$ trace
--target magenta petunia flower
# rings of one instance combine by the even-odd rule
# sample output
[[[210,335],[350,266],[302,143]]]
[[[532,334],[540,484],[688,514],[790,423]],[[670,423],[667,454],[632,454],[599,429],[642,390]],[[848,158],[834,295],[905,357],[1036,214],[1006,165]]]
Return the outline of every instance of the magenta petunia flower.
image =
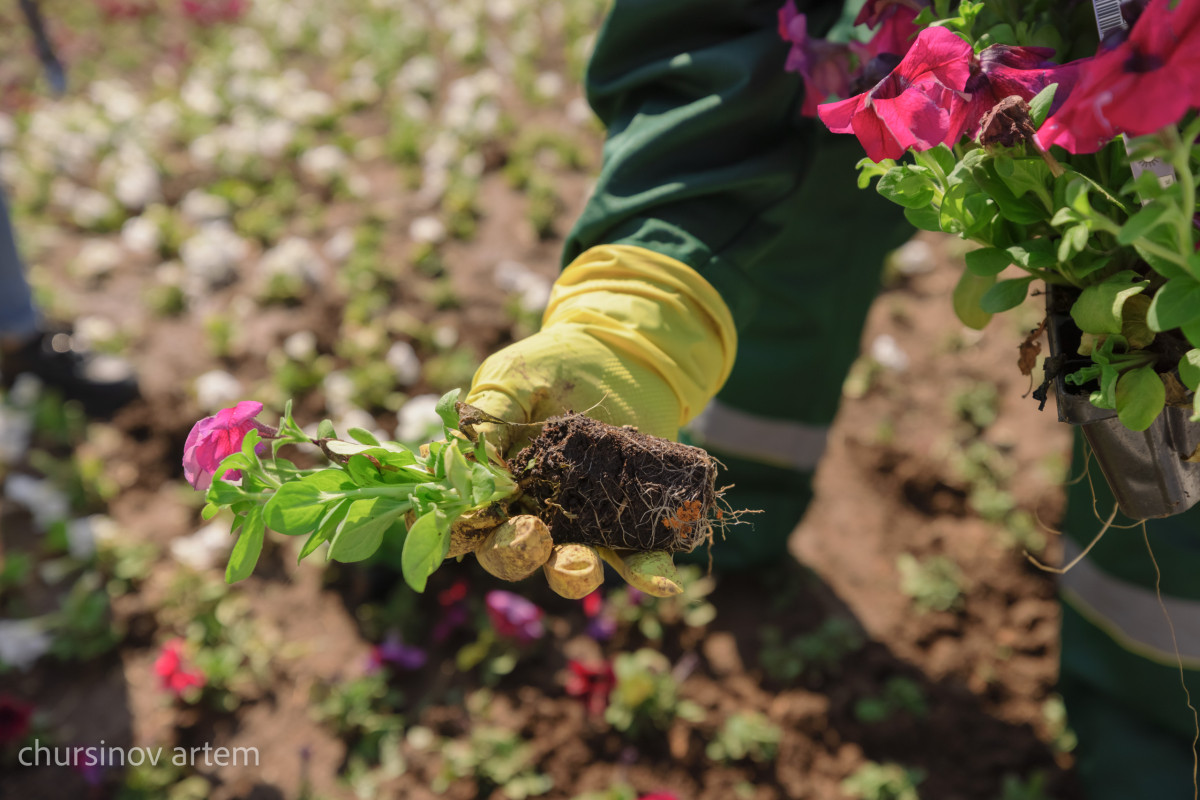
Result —
[[[869,91],[843,101],[818,106],[818,115],[831,131],[838,133],[854,133],[871,159],[877,162],[886,158],[899,159],[909,147],[924,151],[943,143],[951,144],[957,141],[967,124],[968,96],[963,93],[971,72],[972,47],[946,28],[935,27],[922,30],[912,47],[892,72]]]
[[[202,688],[206,683],[205,675],[198,669],[188,663],[183,657],[184,640],[177,638],[166,642],[154,664],[155,674],[159,677],[161,687],[179,697],[192,688]]]
[[[501,590],[492,590],[485,597],[485,606],[494,629],[500,636],[514,639],[521,643],[526,643],[542,637],[544,630],[542,622],[543,610],[525,598],[513,593]]]
[[[1136,136],[1149,134],[1176,122],[1191,108],[1200,106],[1200,0],[1180,0],[1173,10],[1169,0],[1151,0],[1140,15],[1124,41],[1099,53],[1084,66],[1074,90],[1057,112],[1049,118],[1038,132],[1037,139],[1041,146],[1058,145],[1073,153],[1093,153],[1121,133]]]
[[[970,103],[965,111],[967,122],[965,132],[973,138],[978,135],[979,124],[985,114],[1004,99],[1016,95],[1027,102],[1051,84],[1057,84],[1052,112],[1061,106],[1072,91],[1083,68],[1090,59],[1083,59],[1059,65],[1049,59],[1055,52],[1049,48],[991,45],[980,52],[972,64],[972,70],[965,89],[970,96]]]
[[[673,793],[664,791],[659,791],[648,794],[639,796],[638,800],[681,800],[678,796]]]
[[[391,665],[409,671],[421,668],[427,662],[427,655],[425,651],[415,646],[405,644],[397,633],[390,633],[382,643],[373,646],[367,662],[366,671],[370,673],[376,672],[385,664]]]
[[[262,403],[251,401],[242,401],[233,407],[219,411],[216,415],[202,419],[194,425],[185,442],[183,460],[185,477],[195,489],[204,490],[208,488],[221,461],[227,456],[240,450],[244,438],[249,431],[255,429],[268,438],[275,436],[278,432],[254,419],[263,409]],[[237,480],[240,476],[240,470],[228,470],[222,478],[228,480]],[[260,454],[265,452],[266,446],[263,442],[257,449]]]
[[[0,746],[22,741],[29,732],[34,709],[32,705],[21,701],[9,695],[0,695]]]

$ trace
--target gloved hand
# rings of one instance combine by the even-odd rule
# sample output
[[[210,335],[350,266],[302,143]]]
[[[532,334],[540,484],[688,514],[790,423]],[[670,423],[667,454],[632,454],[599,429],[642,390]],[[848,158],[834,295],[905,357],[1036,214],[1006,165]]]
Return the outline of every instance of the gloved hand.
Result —
[[[616,245],[595,247],[581,254],[557,279],[539,332],[496,353],[481,364],[465,402],[509,422],[530,423],[570,411],[583,413],[610,424],[635,426],[644,433],[675,439],[680,427],[700,412],[729,376],[737,349],[733,318],[717,291],[693,269],[669,257],[639,247]],[[584,597],[603,582],[603,559],[632,586],[654,596],[667,596],[681,592],[669,552],[618,551],[579,544],[554,544],[545,525],[534,517],[515,517],[496,528],[497,519],[482,512],[455,525],[449,556],[473,552],[487,571],[507,580],[520,580],[541,566],[551,589],[568,598]],[[513,456],[536,432],[508,426],[484,425],[479,429],[502,453]]]

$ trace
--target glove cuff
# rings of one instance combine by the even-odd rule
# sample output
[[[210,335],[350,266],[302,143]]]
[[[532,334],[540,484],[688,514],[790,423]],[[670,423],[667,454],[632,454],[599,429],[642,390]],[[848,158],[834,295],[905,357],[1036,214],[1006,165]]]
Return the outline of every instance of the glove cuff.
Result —
[[[626,245],[603,245],[588,249],[567,266],[556,282],[543,318],[544,330],[560,325],[576,327],[603,343],[619,360],[647,368],[667,386],[678,403],[678,428],[695,417],[722,386],[732,370],[737,348],[737,337],[732,314],[715,288],[694,269],[675,259],[641,247]]]

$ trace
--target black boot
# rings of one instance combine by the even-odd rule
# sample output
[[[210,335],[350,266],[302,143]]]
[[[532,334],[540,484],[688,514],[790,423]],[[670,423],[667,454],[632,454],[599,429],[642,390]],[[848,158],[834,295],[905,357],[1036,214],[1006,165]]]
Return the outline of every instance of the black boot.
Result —
[[[76,338],[64,331],[40,331],[26,341],[11,347],[0,347],[0,380],[6,388],[11,387],[19,374],[35,375],[48,387],[56,390],[69,400],[79,400],[88,416],[106,418],[138,396],[137,380],[131,365],[126,360],[113,356],[94,353],[80,345]]]

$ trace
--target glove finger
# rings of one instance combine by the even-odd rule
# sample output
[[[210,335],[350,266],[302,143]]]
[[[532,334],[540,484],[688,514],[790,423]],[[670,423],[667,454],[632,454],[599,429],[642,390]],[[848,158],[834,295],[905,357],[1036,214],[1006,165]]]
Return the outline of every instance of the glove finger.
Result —
[[[488,535],[507,519],[506,506],[502,503],[495,503],[460,516],[451,526],[451,544],[446,558],[455,558],[475,550],[483,545]],[[409,511],[408,522],[410,526],[415,520],[415,514]]]
[[[585,545],[572,543],[555,546],[543,569],[549,587],[558,594],[568,599],[579,599],[591,593],[603,583],[603,565],[595,549]]]
[[[517,581],[529,576],[551,556],[553,545],[549,530],[541,519],[530,515],[518,515],[508,520],[488,534],[481,544],[474,552],[481,566],[490,573],[504,580]]]
[[[673,596],[683,592],[671,554],[665,551],[625,551],[619,552],[600,546],[597,550],[601,558],[613,567],[629,585],[652,596],[661,597]]]

